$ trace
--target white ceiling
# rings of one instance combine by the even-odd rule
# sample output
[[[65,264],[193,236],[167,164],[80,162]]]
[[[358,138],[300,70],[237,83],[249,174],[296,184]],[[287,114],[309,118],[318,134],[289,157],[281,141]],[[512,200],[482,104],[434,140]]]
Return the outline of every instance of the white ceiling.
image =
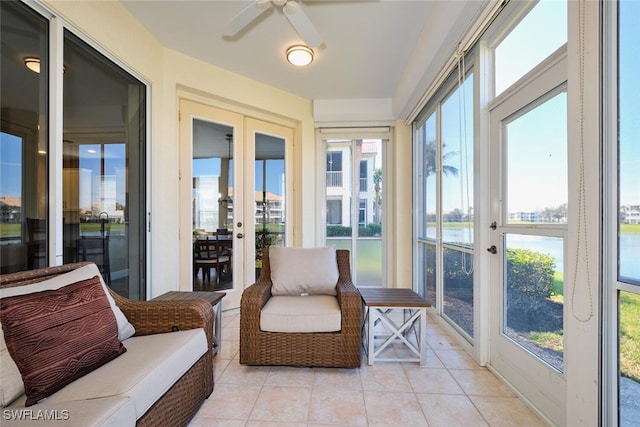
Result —
[[[176,0],[151,1],[121,0],[125,7],[165,46],[217,66],[311,100],[392,98],[395,106],[401,110],[418,99],[430,79],[434,76],[452,52],[461,35],[485,1],[481,0],[301,0],[302,8],[323,38],[325,43],[317,48],[314,62],[309,67],[299,68],[287,63],[284,56],[286,48],[302,41],[279,7],[272,7],[237,35],[231,38],[223,36],[225,25],[253,0],[210,0],[206,1]]]

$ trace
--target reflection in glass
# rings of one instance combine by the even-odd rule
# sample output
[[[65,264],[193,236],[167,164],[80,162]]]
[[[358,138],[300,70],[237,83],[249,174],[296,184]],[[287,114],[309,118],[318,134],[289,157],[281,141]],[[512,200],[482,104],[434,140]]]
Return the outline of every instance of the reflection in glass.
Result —
[[[567,224],[568,177],[566,104],[567,100],[566,92],[561,92],[507,124],[505,130],[507,145],[507,220],[509,224],[528,223],[548,223]]]
[[[0,6],[2,56],[0,67],[2,113],[0,146],[0,274],[48,266],[47,199],[48,127],[48,49],[48,21],[19,2],[1,1]],[[15,52],[27,52],[40,60],[40,74],[25,67],[24,56]]]
[[[221,262],[206,271],[197,261],[202,258],[217,257],[219,252],[223,254],[222,260],[231,260],[233,240],[227,237],[233,232],[233,135],[233,128],[220,124],[194,118],[192,125],[193,133],[192,184],[192,223],[194,246],[194,289],[207,289],[214,282],[216,289],[228,289],[232,283],[231,270],[226,263]],[[206,251],[210,247],[216,247],[214,251]],[[220,245],[220,251],[215,245]]]
[[[567,2],[556,0],[541,0],[518,24],[495,49],[495,95],[497,96],[532,69],[567,41]]]
[[[146,165],[145,161],[146,145],[146,86],[68,31],[64,31],[64,61],[66,69],[64,80],[63,137],[63,198],[62,202],[64,226],[63,258],[65,263],[77,261],[91,261],[97,264],[107,284],[117,292],[132,299],[144,299],[146,290],[145,278],[146,270]]]
[[[563,280],[563,238],[512,234],[506,234],[505,239],[504,317],[503,331],[505,335],[558,371],[563,371],[563,295],[564,291]]]
[[[261,268],[261,258],[263,249],[270,246],[284,247],[286,242],[285,230],[286,220],[286,210],[285,159],[285,140],[281,138],[257,133],[255,137],[255,193],[254,197],[255,217],[256,267]]]

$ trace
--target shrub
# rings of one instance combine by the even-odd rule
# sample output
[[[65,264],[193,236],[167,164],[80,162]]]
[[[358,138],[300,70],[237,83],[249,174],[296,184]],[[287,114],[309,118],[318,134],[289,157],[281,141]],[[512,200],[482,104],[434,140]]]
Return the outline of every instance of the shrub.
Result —
[[[328,226],[327,227],[327,237],[350,237],[352,232],[351,227],[336,225],[330,225]]]
[[[524,249],[507,249],[506,279],[507,283],[507,309],[520,311],[528,316],[535,314],[546,303],[546,299],[552,295],[555,267],[555,260],[549,255]]]

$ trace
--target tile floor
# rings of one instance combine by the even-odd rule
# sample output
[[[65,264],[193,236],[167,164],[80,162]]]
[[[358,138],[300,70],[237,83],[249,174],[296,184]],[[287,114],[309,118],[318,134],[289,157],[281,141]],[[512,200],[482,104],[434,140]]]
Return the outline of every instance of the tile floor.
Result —
[[[391,426],[395,427],[442,426],[448,427],[457,426],[545,426],[542,421],[487,369],[480,367],[432,320],[428,319],[427,332],[428,352],[426,366],[420,367],[418,363],[378,363],[369,367],[364,358],[360,368],[349,369],[289,367],[250,367],[239,364],[239,313],[223,313],[222,347],[215,360],[215,386],[213,394],[206,400],[189,426],[244,426],[248,427],[271,426]],[[390,350],[398,354],[405,350],[398,347]]]

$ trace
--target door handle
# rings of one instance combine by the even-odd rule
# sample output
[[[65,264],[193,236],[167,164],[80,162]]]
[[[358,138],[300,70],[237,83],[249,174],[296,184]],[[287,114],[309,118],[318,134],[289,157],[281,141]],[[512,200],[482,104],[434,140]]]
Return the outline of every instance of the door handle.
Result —
[[[493,245],[488,248],[487,247],[487,251],[493,254],[496,254],[497,252],[497,247],[494,245]]]
[[[239,239],[242,239],[244,237],[242,233],[239,233],[235,236]]]

